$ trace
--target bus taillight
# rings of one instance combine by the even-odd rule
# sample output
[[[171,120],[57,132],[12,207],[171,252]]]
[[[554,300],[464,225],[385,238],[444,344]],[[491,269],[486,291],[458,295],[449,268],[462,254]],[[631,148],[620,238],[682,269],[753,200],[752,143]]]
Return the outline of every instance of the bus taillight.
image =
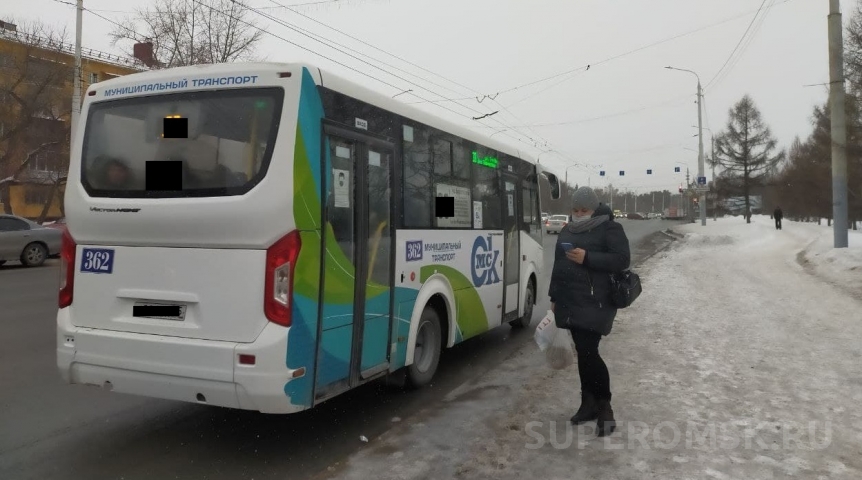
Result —
[[[60,276],[59,308],[64,308],[72,305],[73,295],[75,264],[76,246],[75,242],[67,228],[63,230],[61,249]]]
[[[299,231],[293,231],[279,240],[267,249],[266,264],[264,310],[268,319],[277,324],[285,326],[291,326],[291,300],[293,292],[294,274],[294,269],[301,247]]]

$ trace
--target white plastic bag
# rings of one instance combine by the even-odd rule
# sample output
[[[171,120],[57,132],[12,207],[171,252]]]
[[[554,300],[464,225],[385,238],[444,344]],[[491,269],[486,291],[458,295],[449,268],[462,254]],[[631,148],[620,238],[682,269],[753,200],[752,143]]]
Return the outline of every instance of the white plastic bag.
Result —
[[[534,335],[535,340],[540,350],[544,351],[552,345],[554,338],[559,330],[557,326],[556,326],[554,314],[551,310],[548,310],[546,315],[536,328]]]
[[[554,369],[563,369],[575,363],[571,338],[567,330],[558,328],[555,321],[554,313],[549,310],[544,318],[537,327],[534,336],[536,342],[540,350],[544,352],[549,366]]]
[[[557,329],[557,332],[550,347],[545,350],[546,359],[550,367],[557,370],[563,369],[568,367],[574,363],[574,356],[571,338],[568,331],[563,329]]]

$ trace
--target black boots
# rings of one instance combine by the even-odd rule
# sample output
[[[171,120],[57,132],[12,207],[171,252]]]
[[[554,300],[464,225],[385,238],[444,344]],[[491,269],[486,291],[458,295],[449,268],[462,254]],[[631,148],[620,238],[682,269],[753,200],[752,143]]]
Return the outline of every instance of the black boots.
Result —
[[[597,435],[600,437],[611,435],[615,429],[615,421],[612,408],[610,404],[610,400],[602,400],[598,402],[597,429]]]
[[[598,404],[594,396],[588,392],[582,392],[582,398],[580,407],[573,417],[572,416],[569,423],[576,425],[597,419],[599,414]]]

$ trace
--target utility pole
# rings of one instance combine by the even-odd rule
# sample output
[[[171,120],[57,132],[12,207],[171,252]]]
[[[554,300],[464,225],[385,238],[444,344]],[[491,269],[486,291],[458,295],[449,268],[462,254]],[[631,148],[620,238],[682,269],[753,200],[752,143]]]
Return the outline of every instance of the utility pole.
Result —
[[[681,201],[683,201],[683,196],[685,196],[685,203],[686,217],[691,219],[690,204],[690,200],[688,196],[691,187],[690,178],[690,172],[687,166],[686,177],[686,187],[681,195]]]
[[[702,113],[702,108],[703,98],[702,89],[699,77],[698,78],[697,90],[698,100],[698,127],[699,147],[698,158],[699,170],[698,177],[701,178],[705,176],[704,169],[703,142]],[[706,206],[705,192],[701,191],[699,199],[699,205],[701,225],[706,226],[706,213],[705,204]]]
[[[75,60],[73,86],[73,91],[71,125],[71,134],[72,142],[74,142],[80,115],[81,105],[81,86],[82,81],[81,52],[82,24],[83,0],[77,0],[76,17],[76,35]]]
[[[845,91],[844,87],[842,19],[839,0],[830,0],[830,12],[828,18],[829,53],[830,75],[830,93],[829,98],[831,118],[832,162],[833,226],[834,248],[848,248],[848,215],[846,141]]]

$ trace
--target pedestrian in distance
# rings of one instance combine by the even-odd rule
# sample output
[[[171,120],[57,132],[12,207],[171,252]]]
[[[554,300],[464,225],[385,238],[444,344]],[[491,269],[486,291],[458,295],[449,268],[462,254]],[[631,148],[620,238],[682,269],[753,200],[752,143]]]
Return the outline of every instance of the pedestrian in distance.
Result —
[[[780,207],[780,206],[776,207],[776,208],[773,213],[773,217],[775,221],[775,225],[777,230],[781,230],[782,229],[782,225],[783,213]]]
[[[570,330],[576,349],[581,392],[581,405],[570,421],[575,424],[597,420],[597,432],[599,436],[611,435],[616,426],[612,408],[609,371],[599,352],[600,339],[610,333],[617,310],[611,303],[611,274],[625,270],[630,264],[630,246],[623,227],[615,221],[613,213],[607,206],[600,204],[596,194],[590,187],[581,187],[573,193],[571,202],[572,220],[560,232],[555,249],[555,258],[550,283],[549,295],[557,326]]]

